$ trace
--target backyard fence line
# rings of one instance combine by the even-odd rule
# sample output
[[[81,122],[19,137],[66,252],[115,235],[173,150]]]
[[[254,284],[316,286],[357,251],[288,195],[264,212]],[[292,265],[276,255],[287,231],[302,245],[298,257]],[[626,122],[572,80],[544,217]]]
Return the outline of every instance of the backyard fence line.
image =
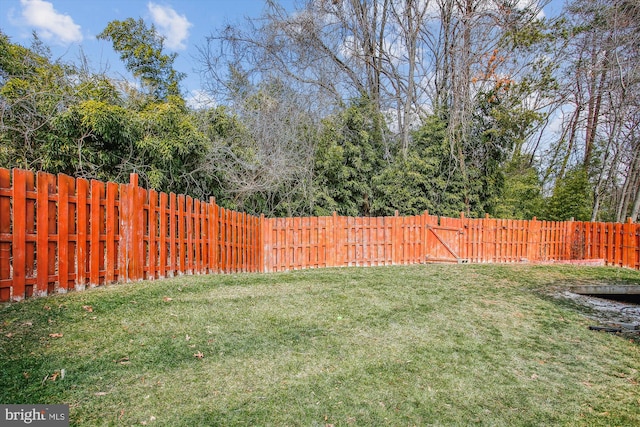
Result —
[[[609,265],[640,269],[640,225],[632,223],[595,223],[574,221],[558,222],[551,221],[484,218],[453,218],[432,216],[426,213],[418,216],[355,217],[329,216],[325,217],[264,219],[264,271],[284,271],[294,269],[345,266],[365,266],[411,264],[429,262],[512,263],[517,262],[550,262],[598,259]]]
[[[430,215],[373,217],[350,217],[338,216],[283,218],[258,217],[220,207],[213,198],[203,201],[183,195],[168,194],[138,187],[138,175],[131,173],[129,185],[15,169],[0,169],[0,301],[17,301],[27,297],[83,289],[109,283],[171,277],[182,274],[250,272],[269,272],[311,268],[413,264],[429,262],[465,262],[482,263],[545,262],[598,259],[609,265],[640,269],[640,225],[632,223],[559,222],[484,218],[449,218]]]
[[[104,183],[99,181],[30,171],[0,169],[0,301],[19,300],[30,296],[77,290],[109,283],[169,277],[181,274],[258,271],[260,255],[260,218],[218,207],[213,198],[206,202],[182,195],[160,193],[138,187],[138,175],[132,173],[129,184]]]

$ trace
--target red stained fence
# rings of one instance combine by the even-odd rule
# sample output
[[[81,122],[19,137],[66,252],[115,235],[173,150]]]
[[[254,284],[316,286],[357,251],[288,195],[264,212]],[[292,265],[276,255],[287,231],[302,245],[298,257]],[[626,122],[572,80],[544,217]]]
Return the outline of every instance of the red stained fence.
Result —
[[[369,217],[359,218],[337,216],[304,218],[277,218],[263,220],[264,271],[279,271],[306,268],[411,264],[430,262],[492,263],[545,262],[602,259],[605,264],[640,269],[640,225],[630,221],[624,224],[579,222],[575,221],[559,222],[532,220],[514,220],[485,218],[479,219],[438,217],[426,214],[416,216]]]
[[[0,169],[0,301],[18,300],[31,296],[96,286],[107,283],[169,277],[181,274],[256,271],[260,268],[260,218],[218,207],[213,199],[208,202],[193,199],[188,196],[160,193],[138,187],[138,176],[132,173],[130,184],[103,183],[99,181],[18,170]]]
[[[138,187],[138,176],[133,173],[129,184],[117,184],[21,170],[0,169],[0,301],[20,300],[26,297],[95,286],[107,283],[159,278],[185,274],[244,272],[266,272],[308,268],[410,264],[429,262],[527,262],[603,259],[607,264],[640,269],[640,226],[629,221],[624,224],[605,223],[526,221],[495,219],[440,218],[432,215],[352,218],[340,216],[268,219],[220,208],[212,198],[207,202],[180,195],[160,193]]]

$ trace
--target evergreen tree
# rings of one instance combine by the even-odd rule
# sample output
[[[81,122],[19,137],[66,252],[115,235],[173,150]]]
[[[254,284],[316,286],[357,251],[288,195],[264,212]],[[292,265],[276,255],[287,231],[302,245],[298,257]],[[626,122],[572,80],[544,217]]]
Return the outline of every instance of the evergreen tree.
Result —
[[[546,213],[544,219],[559,221],[563,221],[573,218],[579,221],[589,221],[591,213],[591,209],[592,191],[586,171],[583,167],[577,167],[568,171],[563,178],[556,180],[556,184],[552,195],[547,201]]]
[[[374,179],[376,195],[373,207],[374,213],[380,215],[393,215],[395,210],[404,215],[416,215],[428,210],[431,214],[452,216],[456,216],[465,208],[462,190],[462,176],[451,153],[446,134],[447,124],[435,114],[427,118],[421,128],[413,133],[413,144],[405,158],[399,156],[380,173]]]
[[[96,38],[111,41],[114,49],[120,56],[126,67],[135,77],[139,78],[145,90],[157,100],[166,100],[171,96],[180,97],[179,82],[184,78],[184,74],[176,71],[173,67],[173,63],[177,55],[176,53],[167,54],[163,52],[164,48],[164,38],[157,33],[153,24],[149,28],[142,19],[135,20],[131,17],[123,21],[113,20],[107,26]]]
[[[324,121],[324,128],[320,135],[315,158],[314,201],[314,214],[319,215],[328,215],[335,211],[342,215],[359,216],[367,216],[371,214],[374,194],[373,187],[373,178],[383,168],[383,143],[384,121],[374,105],[366,97],[356,101],[337,116]]]

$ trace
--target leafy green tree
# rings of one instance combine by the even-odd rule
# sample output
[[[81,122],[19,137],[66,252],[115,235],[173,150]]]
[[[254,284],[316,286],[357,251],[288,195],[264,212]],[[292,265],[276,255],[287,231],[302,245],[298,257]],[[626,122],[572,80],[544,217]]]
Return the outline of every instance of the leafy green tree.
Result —
[[[208,143],[206,137],[199,129],[195,117],[179,102],[158,102],[149,104],[143,111],[138,112],[136,119],[140,128],[140,138],[135,141],[136,157],[129,167],[134,171],[140,173],[144,181],[152,188],[204,197],[211,195],[210,190],[202,186],[207,182],[203,177],[204,171],[202,166],[207,152]]]
[[[383,141],[384,123],[383,118],[377,111],[374,105],[365,98],[356,101],[338,115],[324,122],[325,127],[320,135],[315,158],[314,197],[314,214],[319,215],[327,215],[334,211],[342,215],[359,216],[369,216],[372,212],[373,192],[373,177],[383,169]]]
[[[564,177],[557,179],[553,194],[547,201],[547,205],[545,219],[551,220],[562,221],[572,218],[579,221],[589,221],[591,214],[592,189],[586,171],[582,166],[568,170]]]
[[[413,133],[413,144],[405,158],[399,156],[374,178],[375,194],[373,209],[374,213],[380,215],[392,215],[396,209],[402,215],[416,215],[428,210],[431,214],[451,216],[457,216],[465,207],[462,189],[463,182],[461,173],[455,166],[455,158],[452,156],[446,134],[447,123],[435,115],[431,115],[426,119],[421,127]]]
[[[164,38],[158,34],[153,24],[149,28],[142,18],[135,21],[132,17],[123,21],[115,20],[110,22],[107,26],[96,38],[111,41],[114,49],[119,54],[127,69],[132,73],[134,77],[139,78],[145,90],[157,100],[167,100],[169,96],[180,96],[179,83],[186,75],[177,71],[172,67],[177,54],[173,53],[169,54],[163,53],[164,45]]]
[[[54,133],[49,144],[49,158],[50,164],[47,170],[67,173],[71,175],[104,180],[122,181],[128,178],[128,170],[123,170],[123,160],[131,155],[132,144],[139,136],[134,114],[122,107],[97,99],[88,99],[71,106],[53,119],[53,129]]]
[[[544,200],[542,196],[542,187],[538,172],[534,167],[529,165],[527,161],[520,156],[518,156],[508,162],[504,170],[504,185],[500,199],[493,211],[493,215],[499,218],[522,219],[530,219],[544,216]]]
[[[52,165],[50,159],[52,152],[50,145],[54,135],[52,127],[52,121],[58,113],[73,101],[73,88],[70,82],[73,71],[69,66],[51,63],[49,58],[22,46],[12,43],[8,37],[0,32],[0,164],[5,167],[51,170]]]

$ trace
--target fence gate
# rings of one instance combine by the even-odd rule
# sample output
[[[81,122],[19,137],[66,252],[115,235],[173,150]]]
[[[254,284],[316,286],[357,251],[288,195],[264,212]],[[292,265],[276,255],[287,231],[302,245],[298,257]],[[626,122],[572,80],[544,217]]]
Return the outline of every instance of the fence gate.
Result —
[[[464,231],[461,227],[445,226],[427,225],[426,234],[426,262],[468,263],[468,259],[463,258],[460,253],[462,236]]]

